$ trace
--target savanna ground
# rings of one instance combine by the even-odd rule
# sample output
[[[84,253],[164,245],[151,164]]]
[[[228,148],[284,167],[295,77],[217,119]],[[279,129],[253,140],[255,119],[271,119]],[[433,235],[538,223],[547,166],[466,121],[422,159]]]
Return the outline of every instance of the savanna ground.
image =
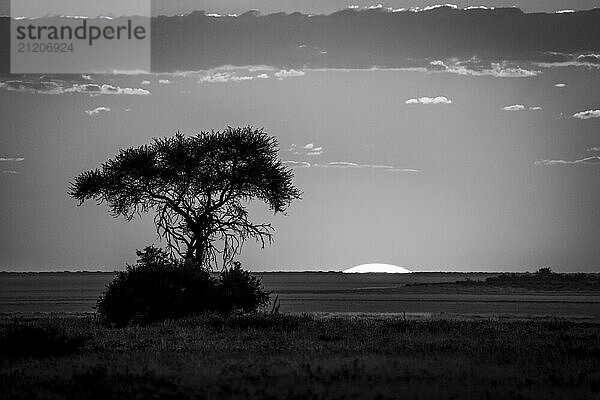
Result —
[[[600,323],[561,319],[545,320],[452,319],[408,320],[401,317],[319,317],[312,315],[256,315],[229,317],[206,316],[145,326],[116,329],[104,327],[92,316],[84,316],[4,317],[0,320],[2,335],[0,378],[0,397],[9,399],[260,399],[600,399]]]

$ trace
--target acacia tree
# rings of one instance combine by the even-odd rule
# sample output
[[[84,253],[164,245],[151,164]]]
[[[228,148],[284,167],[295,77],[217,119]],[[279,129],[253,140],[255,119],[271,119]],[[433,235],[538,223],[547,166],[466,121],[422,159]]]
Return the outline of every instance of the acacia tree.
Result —
[[[301,193],[292,183],[293,173],[281,163],[277,155],[278,144],[275,138],[268,135],[261,129],[228,127],[225,131],[202,132],[189,138],[179,132],[171,137],[154,139],[150,144],[121,150],[118,155],[102,164],[100,168],[82,173],[71,182],[69,194],[81,204],[92,199],[108,205],[113,216],[130,219],[150,211],[155,211],[154,223],[159,237],[164,237],[171,252],[208,268],[217,261],[217,255],[221,253],[224,265],[228,265],[248,238],[254,238],[262,244],[271,243],[273,230],[271,224],[250,222],[246,206],[253,199],[263,200],[274,213],[283,213],[294,199],[300,199]]]

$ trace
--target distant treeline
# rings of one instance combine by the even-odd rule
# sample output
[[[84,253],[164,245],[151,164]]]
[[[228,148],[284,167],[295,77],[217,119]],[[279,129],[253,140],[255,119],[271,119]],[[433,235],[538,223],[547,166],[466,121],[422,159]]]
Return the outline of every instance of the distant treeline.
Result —
[[[548,267],[539,269],[536,273],[503,273],[497,276],[487,278],[483,281],[466,280],[462,281],[457,281],[456,284],[469,286],[513,287],[546,290],[600,290],[600,274],[596,273],[555,273]]]

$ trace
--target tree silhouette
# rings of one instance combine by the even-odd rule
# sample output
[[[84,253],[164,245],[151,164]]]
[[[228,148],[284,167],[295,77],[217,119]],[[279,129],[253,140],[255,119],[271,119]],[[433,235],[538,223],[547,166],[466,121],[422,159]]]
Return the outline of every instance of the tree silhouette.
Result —
[[[291,170],[283,166],[277,155],[278,144],[275,138],[268,135],[261,129],[228,127],[225,131],[202,132],[189,138],[179,132],[171,137],[154,139],[150,144],[121,150],[118,155],[102,164],[100,168],[82,173],[71,182],[69,194],[81,204],[90,199],[96,200],[99,204],[106,203],[115,217],[121,216],[129,220],[146,212],[155,211],[154,221],[159,237],[164,237],[171,253],[195,261],[208,268],[217,261],[217,254],[221,254],[224,266],[229,264],[248,238],[254,238],[264,247],[266,243],[271,243],[273,230],[271,224],[256,224],[249,220],[246,205],[253,199],[263,200],[274,213],[283,213],[294,199],[299,199],[302,193],[292,184],[293,174]]]

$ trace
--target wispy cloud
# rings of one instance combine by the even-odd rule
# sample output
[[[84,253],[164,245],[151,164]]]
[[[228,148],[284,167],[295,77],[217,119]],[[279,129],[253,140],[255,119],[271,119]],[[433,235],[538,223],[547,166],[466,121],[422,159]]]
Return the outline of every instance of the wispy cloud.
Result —
[[[307,168],[311,167],[311,164],[308,162],[297,161],[293,161],[289,160],[291,161],[284,161],[281,163],[291,168]]]
[[[0,82],[0,89],[4,89],[10,91],[25,93],[50,95],[73,94],[106,95],[150,95],[151,93],[147,90],[139,88],[120,87],[107,84],[99,84],[93,83],[83,84],[71,83],[64,81],[32,81],[10,80],[4,82]]]
[[[444,72],[470,76],[489,76],[501,78],[523,78],[534,77],[542,73],[541,71],[522,68],[520,66],[512,64],[508,62],[502,62],[494,63],[482,61],[476,58],[462,61],[454,59],[445,61],[439,60],[432,61],[427,67],[428,72]]]
[[[422,104],[426,105],[435,104],[451,104],[452,102],[451,100],[444,96],[439,96],[435,97],[428,97],[412,98],[405,101],[405,104]]]
[[[548,159],[536,161],[535,164],[544,166],[561,165],[568,165],[585,164],[596,165],[600,164],[600,156],[592,156],[584,158],[575,160],[564,160],[560,159],[548,160]]]
[[[299,146],[295,144],[292,144],[289,151],[296,155],[319,156],[323,154],[324,150],[322,146],[317,146],[313,143],[309,143],[303,146]]]
[[[512,105],[503,107],[503,110],[508,111],[527,111],[525,110],[534,111],[541,111],[543,108],[539,106],[532,106],[526,107],[525,105],[519,104],[516,104]]]
[[[416,169],[410,168],[403,168],[392,166],[387,165],[367,164],[363,164],[345,161],[336,161],[332,162],[329,162],[325,164],[313,164],[312,167],[329,168],[340,168],[363,169],[372,169],[393,172],[419,172],[421,171]]]
[[[0,157],[0,166],[11,167],[16,167],[15,163],[20,163],[26,159],[23,157]],[[3,174],[8,174],[12,175],[19,174],[18,170],[12,169],[5,169],[0,171]]]
[[[219,72],[212,75],[203,76],[199,78],[199,83],[216,83],[237,82],[250,81],[256,79],[261,79],[268,78],[268,74],[260,74],[256,76],[241,75],[235,75],[231,73],[225,72]]]
[[[111,109],[107,107],[105,107],[101,106],[103,107],[98,107],[94,109],[90,110],[86,110],[84,111],[87,115],[92,116],[97,115],[104,112],[108,112],[112,110]]]
[[[584,120],[596,118],[600,118],[600,110],[588,110],[586,111],[578,112],[574,114],[573,113],[573,118]]]
[[[249,81],[257,79],[268,79],[269,75],[265,72],[271,71],[272,67],[262,66],[248,66],[244,67],[232,66],[227,66],[229,65],[205,71],[199,71],[192,74],[199,75],[198,83],[215,83],[238,82]]]
[[[21,162],[25,160],[25,158],[21,157],[0,157],[0,162]]]
[[[404,168],[386,165],[368,164],[363,164],[345,161],[336,161],[325,163],[312,163],[300,161],[284,161],[283,164],[292,168],[325,168],[348,169],[370,169],[393,172],[417,173],[421,170],[410,168]]]
[[[527,108],[523,105],[517,104],[513,105],[503,107],[503,110],[508,111],[523,111]]]
[[[577,61],[583,64],[589,64],[596,65],[600,66],[600,54],[582,54],[577,57]]]
[[[549,53],[563,56],[558,59],[545,62],[537,62],[533,64],[543,68],[575,67],[584,67],[592,69],[596,68],[600,68],[600,54],[596,54],[592,53],[588,54],[581,54],[577,55],[571,54],[553,53]]]
[[[221,67],[203,71],[188,71],[186,75],[198,76],[198,83],[216,83],[239,82],[243,82],[270,78],[269,72],[273,73],[273,76],[279,80],[293,77],[297,77],[305,75],[304,71],[292,69],[288,70],[276,70],[272,67],[260,65],[256,66],[236,66],[226,65]]]
[[[300,77],[305,75],[305,72],[301,70],[291,69],[287,70],[283,69],[277,72],[276,71],[274,75],[277,79],[282,80],[288,78],[296,77]]]
[[[127,87],[123,88],[107,84],[97,85],[99,84],[87,84],[85,85],[75,85],[71,88],[64,89],[64,93],[85,93],[93,95],[150,95],[151,93],[147,90],[139,88],[129,88]]]

